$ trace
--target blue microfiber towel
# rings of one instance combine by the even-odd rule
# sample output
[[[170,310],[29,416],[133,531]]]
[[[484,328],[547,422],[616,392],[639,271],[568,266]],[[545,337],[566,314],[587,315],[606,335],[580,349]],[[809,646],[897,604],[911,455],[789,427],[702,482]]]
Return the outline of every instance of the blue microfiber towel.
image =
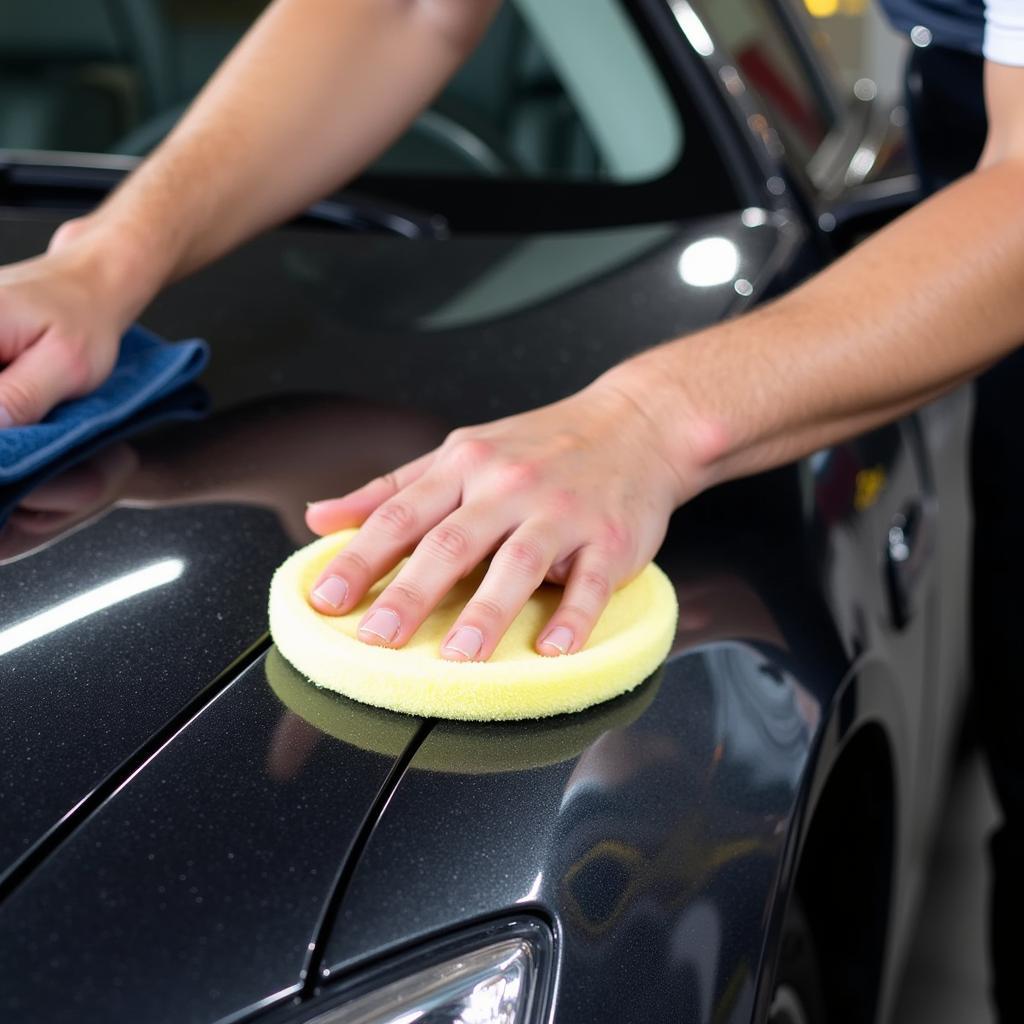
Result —
[[[27,476],[72,448],[124,421],[138,410],[161,398],[194,379],[204,369],[209,357],[209,348],[201,338],[172,343],[135,324],[123,336],[117,362],[109,378],[90,395],[60,404],[40,424],[0,429],[0,484]]]

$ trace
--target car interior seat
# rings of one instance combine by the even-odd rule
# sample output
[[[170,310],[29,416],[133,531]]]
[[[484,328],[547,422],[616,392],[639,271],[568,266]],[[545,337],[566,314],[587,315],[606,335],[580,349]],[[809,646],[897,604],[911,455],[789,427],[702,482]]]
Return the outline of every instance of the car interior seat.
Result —
[[[156,112],[171,99],[172,85],[162,13],[156,0],[0,0],[0,145],[9,148],[102,150],[131,124]]]

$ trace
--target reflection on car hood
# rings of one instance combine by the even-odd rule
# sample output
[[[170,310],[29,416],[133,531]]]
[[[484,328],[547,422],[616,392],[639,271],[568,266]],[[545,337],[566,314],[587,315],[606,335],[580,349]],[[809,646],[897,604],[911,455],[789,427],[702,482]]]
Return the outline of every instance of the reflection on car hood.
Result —
[[[214,357],[204,379],[214,410],[203,423],[159,429],[106,450],[29,495],[0,534],[0,634],[9,640],[0,664],[7,699],[2,724],[4,829],[0,831],[0,875],[12,886],[45,886],[44,909],[83,871],[102,870],[82,859],[84,829],[110,829],[95,841],[126,843],[160,807],[158,776],[178,780],[157,755],[176,729],[202,714],[172,745],[186,789],[214,821],[222,808],[260,797],[222,785],[189,791],[191,730],[209,714],[230,750],[233,664],[264,637],[266,592],[273,569],[308,536],[302,524],[303,501],[342,492],[438,443],[447,427],[529,407],[575,390],[632,352],[723,317],[738,302],[731,280],[694,286],[681,279],[681,256],[696,240],[723,237],[737,249],[735,272],[756,283],[767,266],[795,243],[785,226],[769,223],[745,228],[738,215],[699,225],[623,232],[619,251],[603,231],[598,260],[570,238],[554,245],[562,260],[580,259],[578,272],[516,285],[517,250],[538,245],[537,238],[479,238],[432,243],[291,229],[268,235],[161,297],[143,319],[166,336],[201,335],[211,342]],[[0,236],[0,263],[39,250],[53,224],[21,213]],[[350,793],[352,822],[366,813],[396,751],[390,751]],[[131,895],[155,912],[165,902],[155,882]],[[343,828],[318,866],[343,857],[349,838]],[[254,701],[281,711],[264,680]],[[286,828],[261,840],[269,851],[288,841]],[[2,560],[16,527],[19,557]],[[133,807],[118,824],[107,808]],[[303,911],[309,926],[321,886]],[[184,914],[180,928],[204,927]],[[208,856],[199,842],[192,861]],[[231,873],[216,883],[231,889]],[[210,698],[226,694],[203,713]]]

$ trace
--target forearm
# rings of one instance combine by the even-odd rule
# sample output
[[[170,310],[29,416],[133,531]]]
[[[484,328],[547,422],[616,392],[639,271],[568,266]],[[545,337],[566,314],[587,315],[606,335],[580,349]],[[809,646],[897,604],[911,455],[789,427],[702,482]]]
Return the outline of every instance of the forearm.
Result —
[[[682,479],[693,480],[696,465],[702,486],[778,465],[901,415],[986,367],[1024,340],[1024,160],[1002,159],[928,200],[793,292],[750,315],[650,351],[607,375],[638,398],[663,432],[665,448]]]
[[[218,70],[170,136],[90,219],[88,229],[109,259],[114,245],[122,250],[132,286],[144,303],[165,282],[198,268],[264,228],[284,220],[357,173],[400,134],[452,74],[486,26],[497,0],[276,0]]]

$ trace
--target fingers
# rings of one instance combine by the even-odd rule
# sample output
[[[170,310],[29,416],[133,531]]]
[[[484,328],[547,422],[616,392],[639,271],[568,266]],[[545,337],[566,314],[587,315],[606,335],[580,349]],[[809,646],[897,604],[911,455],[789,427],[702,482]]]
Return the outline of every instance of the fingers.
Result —
[[[565,587],[561,602],[537,642],[536,649],[541,655],[552,656],[576,653],[585,645],[598,619],[611,597],[615,586],[622,582],[607,556],[596,547],[584,547],[575,557]]]
[[[343,529],[361,525],[379,505],[419,479],[430,465],[435,453],[429,452],[392,472],[376,478],[360,488],[341,497],[311,503],[306,510],[306,522],[310,529],[319,535],[325,535]]]
[[[44,337],[34,344],[30,345],[0,372],[0,428],[37,423],[56,405],[64,399],[83,393],[91,383],[89,367],[74,354],[70,347],[51,338]]]
[[[561,602],[535,644],[539,654],[550,656],[575,653],[583,648],[623,574],[608,551],[590,544],[567,556],[558,530],[549,524],[529,523],[515,529],[515,513],[505,504],[458,506],[462,496],[459,483],[436,476],[422,477],[395,493],[403,472],[422,474],[422,458],[398,471],[398,477],[381,478],[337,502],[349,502],[349,513],[358,501],[376,503],[356,537],[325,569],[311,591],[311,604],[324,614],[342,615],[356,607],[376,581],[388,573],[412,549],[411,557],[393,581],[379,594],[360,622],[357,636],[367,644],[399,648],[408,642],[453,586],[481,562],[510,529],[514,531],[498,549],[477,591],[454,623],[440,649],[442,658],[459,661],[488,659],[533,593],[546,579],[566,582]],[[380,496],[390,489],[392,496],[382,500]]]
[[[325,569],[312,592],[312,604],[325,614],[343,614],[355,607],[375,581],[390,571],[415,544],[415,550],[396,578],[379,594],[360,622],[357,636],[367,644],[399,648],[408,642],[453,586],[483,560],[514,524],[514,517],[504,505],[456,507],[460,496],[455,490],[445,491],[431,481],[421,481],[379,506],[350,545]],[[561,602],[538,639],[535,650],[548,657],[575,653],[583,648],[622,576],[607,553],[596,546],[586,546],[572,556],[565,556],[558,530],[536,523],[521,526],[498,548],[480,586],[447,634],[440,653],[445,660],[487,660],[536,589],[554,574],[568,575]]]
[[[456,621],[442,645],[441,656],[449,661],[484,660],[490,657],[507,630],[535,590],[542,582],[559,550],[557,532],[524,525],[514,532],[495,554],[480,586]]]
[[[421,538],[457,506],[460,496],[460,486],[458,480],[425,476],[378,505],[369,514],[356,536],[328,565],[315,583],[310,596],[311,603],[321,613],[335,615],[345,614],[359,603],[373,584],[393,569]]]
[[[397,578],[378,597],[360,625],[359,638],[372,644],[399,647],[406,643],[453,585],[487,555],[488,539],[502,535],[506,525],[499,508],[486,515],[476,507],[469,512],[461,508],[429,533]],[[498,549],[478,590],[462,611],[443,642],[440,655],[447,660],[487,660],[536,589],[544,582],[561,551],[558,531],[532,523],[518,528]],[[620,577],[608,555],[596,547],[585,547],[573,558],[562,600],[537,642],[537,652],[549,656],[575,653],[585,646]]]
[[[370,644],[397,647],[404,645],[453,586],[484,559],[508,530],[513,516],[505,504],[498,503],[490,506],[478,505],[459,508],[427,533],[398,575],[378,596],[360,624],[358,634],[360,639]]]

